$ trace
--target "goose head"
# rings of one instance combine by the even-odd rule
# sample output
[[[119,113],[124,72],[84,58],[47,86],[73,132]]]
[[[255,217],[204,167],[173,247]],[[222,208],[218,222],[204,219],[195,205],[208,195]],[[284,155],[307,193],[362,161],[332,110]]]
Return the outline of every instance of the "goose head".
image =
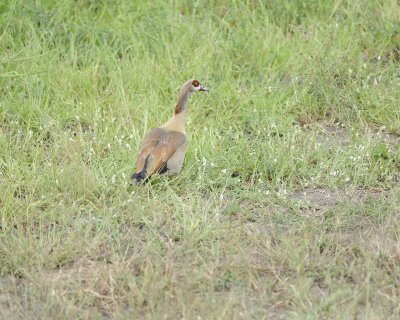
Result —
[[[198,80],[192,79],[185,82],[185,83],[182,87],[181,92],[185,92],[194,93],[200,91],[208,91],[208,89],[201,84],[200,83]]]

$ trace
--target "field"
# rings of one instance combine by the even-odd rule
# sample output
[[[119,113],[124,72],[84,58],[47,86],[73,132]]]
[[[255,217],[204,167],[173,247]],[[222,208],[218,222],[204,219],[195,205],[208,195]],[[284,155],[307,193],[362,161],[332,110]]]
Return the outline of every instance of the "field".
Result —
[[[397,0],[250,0],[156,1],[103,0],[3,0],[0,9],[0,319],[400,319],[400,6]],[[155,177],[147,186],[133,187],[130,180],[141,141],[148,130],[164,123],[173,113],[181,84],[194,77],[210,89],[210,93],[193,95],[188,105],[187,133],[190,142],[182,173],[176,177]]]

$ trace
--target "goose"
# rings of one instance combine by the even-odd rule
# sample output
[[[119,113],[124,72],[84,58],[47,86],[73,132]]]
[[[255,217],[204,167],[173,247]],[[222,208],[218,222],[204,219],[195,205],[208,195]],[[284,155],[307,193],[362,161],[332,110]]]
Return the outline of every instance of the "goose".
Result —
[[[170,174],[179,174],[182,168],[183,163],[186,151],[188,145],[188,141],[185,130],[185,122],[188,99],[193,93],[201,91],[209,91],[198,81],[193,79],[185,82],[181,88],[174,114],[165,124],[157,128],[152,129],[145,137],[137,157],[136,166],[136,170],[132,177],[135,180],[136,184],[145,183],[155,174],[161,174],[165,173]]]

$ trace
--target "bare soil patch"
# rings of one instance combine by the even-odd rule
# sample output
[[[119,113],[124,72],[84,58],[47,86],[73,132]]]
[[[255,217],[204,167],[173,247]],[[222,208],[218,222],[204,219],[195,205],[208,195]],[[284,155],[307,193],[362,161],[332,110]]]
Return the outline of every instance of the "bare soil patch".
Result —
[[[387,192],[380,190],[362,190],[360,189],[349,192],[343,189],[315,188],[306,188],[302,190],[296,191],[289,195],[289,199],[296,201],[302,202],[306,205],[313,207],[331,207],[344,202],[348,202],[352,204],[358,204],[363,203],[367,199],[371,197],[376,198],[381,198],[386,196]]]
[[[318,130],[317,141],[322,144],[330,148],[341,147],[345,147],[351,143],[351,133],[348,128],[338,123],[332,124],[322,124],[320,130]],[[389,132],[383,127],[378,130],[372,130],[367,128],[365,132],[358,132],[358,134],[371,139],[380,141],[387,144],[400,144],[400,135]]]
[[[334,124],[332,125],[328,125],[323,128],[323,131],[320,142],[324,142],[329,146],[344,146],[350,144],[351,140],[349,131],[344,127],[343,127],[338,124]],[[324,140],[325,137],[325,142]]]

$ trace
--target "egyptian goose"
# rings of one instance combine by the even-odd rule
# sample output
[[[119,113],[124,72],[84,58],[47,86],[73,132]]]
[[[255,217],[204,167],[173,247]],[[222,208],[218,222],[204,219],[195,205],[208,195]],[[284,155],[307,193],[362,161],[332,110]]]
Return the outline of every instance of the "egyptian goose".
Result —
[[[187,137],[185,131],[185,123],[186,109],[189,97],[194,93],[200,91],[209,91],[196,80],[189,80],[182,86],[177,104],[175,108],[175,112],[168,122],[162,126],[151,130],[145,137],[138,155],[136,165],[136,171],[132,176],[136,183],[147,182],[151,176],[157,173],[161,173],[178,174],[181,170],[188,143]]]

